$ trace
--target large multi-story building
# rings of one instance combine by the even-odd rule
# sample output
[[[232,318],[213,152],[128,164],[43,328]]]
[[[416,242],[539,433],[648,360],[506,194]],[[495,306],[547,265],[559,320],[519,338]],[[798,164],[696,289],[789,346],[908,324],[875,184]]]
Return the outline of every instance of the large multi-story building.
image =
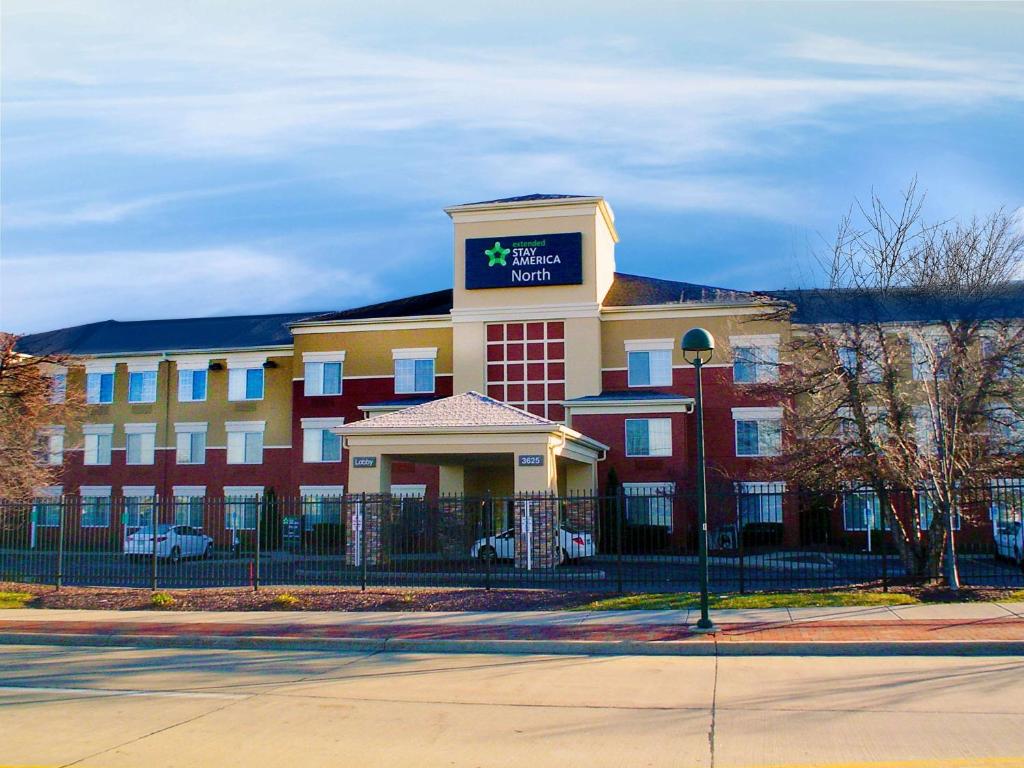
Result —
[[[128,517],[153,497],[257,497],[273,489],[277,496],[312,498],[357,492],[412,495],[600,492],[612,477],[639,500],[627,507],[632,522],[679,532],[679,508],[659,501],[660,492],[690,487],[695,473],[694,372],[679,350],[679,338],[694,325],[709,329],[719,344],[704,372],[706,444],[710,476],[757,498],[742,511],[753,522],[783,523],[789,542],[801,536],[797,510],[781,503],[783,484],[771,461],[780,450],[782,405],[757,395],[755,385],[771,379],[793,323],[766,317],[777,296],[618,273],[614,251],[618,239],[611,207],[600,196],[532,195],[449,207],[453,228],[453,288],[335,312],[128,322],[108,321],[27,336],[19,345],[26,353],[70,355],[69,369],[52,372],[86,393],[85,423],[54,427],[48,436],[51,462],[64,464],[63,485],[50,491],[83,498],[83,513],[123,497]],[[228,513],[228,526],[245,527]]]

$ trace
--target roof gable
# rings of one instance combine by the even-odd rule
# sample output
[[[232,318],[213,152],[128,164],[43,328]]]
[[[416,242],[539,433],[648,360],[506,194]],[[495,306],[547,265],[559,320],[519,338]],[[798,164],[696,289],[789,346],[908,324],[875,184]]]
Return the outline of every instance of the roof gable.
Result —
[[[350,434],[362,432],[392,431],[399,432],[410,429],[437,429],[519,427],[534,427],[558,429],[559,424],[474,391],[464,393],[413,406],[397,411],[382,414],[346,425],[338,431]]]

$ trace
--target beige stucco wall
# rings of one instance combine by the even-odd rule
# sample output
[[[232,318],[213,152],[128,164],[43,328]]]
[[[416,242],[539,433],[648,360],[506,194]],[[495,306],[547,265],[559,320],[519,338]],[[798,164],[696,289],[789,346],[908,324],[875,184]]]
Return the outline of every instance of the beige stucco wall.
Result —
[[[418,328],[391,329],[387,328],[359,331],[330,332],[327,328],[319,332],[295,334],[294,339],[295,351],[292,374],[296,378],[302,378],[304,374],[302,354],[308,352],[345,351],[344,376],[394,376],[393,349],[428,347],[437,347],[435,372],[439,374],[451,374],[453,369],[452,351],[453,345],[452,326],[436,327],[439,322],[435,321]]]

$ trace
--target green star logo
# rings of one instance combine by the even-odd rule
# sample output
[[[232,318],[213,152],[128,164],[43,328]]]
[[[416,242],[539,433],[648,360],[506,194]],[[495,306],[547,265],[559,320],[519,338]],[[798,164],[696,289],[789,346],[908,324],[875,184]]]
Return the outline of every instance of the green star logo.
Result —
[[[507,266],[506,262],[506,258],[511,249],[503,248],[497,240],[492,248],[484,251],[488,258],[488,267],[492,267],[496,265]]]

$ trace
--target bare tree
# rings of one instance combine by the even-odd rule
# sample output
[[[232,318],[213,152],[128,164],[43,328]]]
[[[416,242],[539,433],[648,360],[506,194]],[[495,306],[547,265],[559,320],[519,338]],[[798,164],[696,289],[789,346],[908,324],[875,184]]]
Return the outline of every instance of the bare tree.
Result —
[[[792,292],[789,313],[796,322],[790,351],[791,365],[785,366],[774,391],[786,397],[789,440],[781,465],[789,477],[805,485],[834,488],[837,483],[870,489],[878,497],[881,515],[910,574],[936,577],[942,570],[951,588],[959,588],[954,534],[957,515],[980,518],[988,512],[987,505],[970,503],[965,490],[1021,470],[1024,462],[1024,284],[1015,281],[1024,263],[1024,235],[1005,211],[963,222],[923,223],[917,184],[911,184],[894,210],[873,194],[868,205],[857,205],[841,222],[834,243],[821,261],[827,275],[827,288]],[[914,503],[909,510],[899,504],[895,489],[909,489]]]
[[[79,410],[80,399],[66,387],[66,380],[60,372],[66,365],[66,358],[53,355],[30,356],[17,352],[17,335],[0,332],[0,499],[27,500],[38,494],[39,489],[56,483],[62,473],[55,454],[51,460],[48,431],[73,421]]]

